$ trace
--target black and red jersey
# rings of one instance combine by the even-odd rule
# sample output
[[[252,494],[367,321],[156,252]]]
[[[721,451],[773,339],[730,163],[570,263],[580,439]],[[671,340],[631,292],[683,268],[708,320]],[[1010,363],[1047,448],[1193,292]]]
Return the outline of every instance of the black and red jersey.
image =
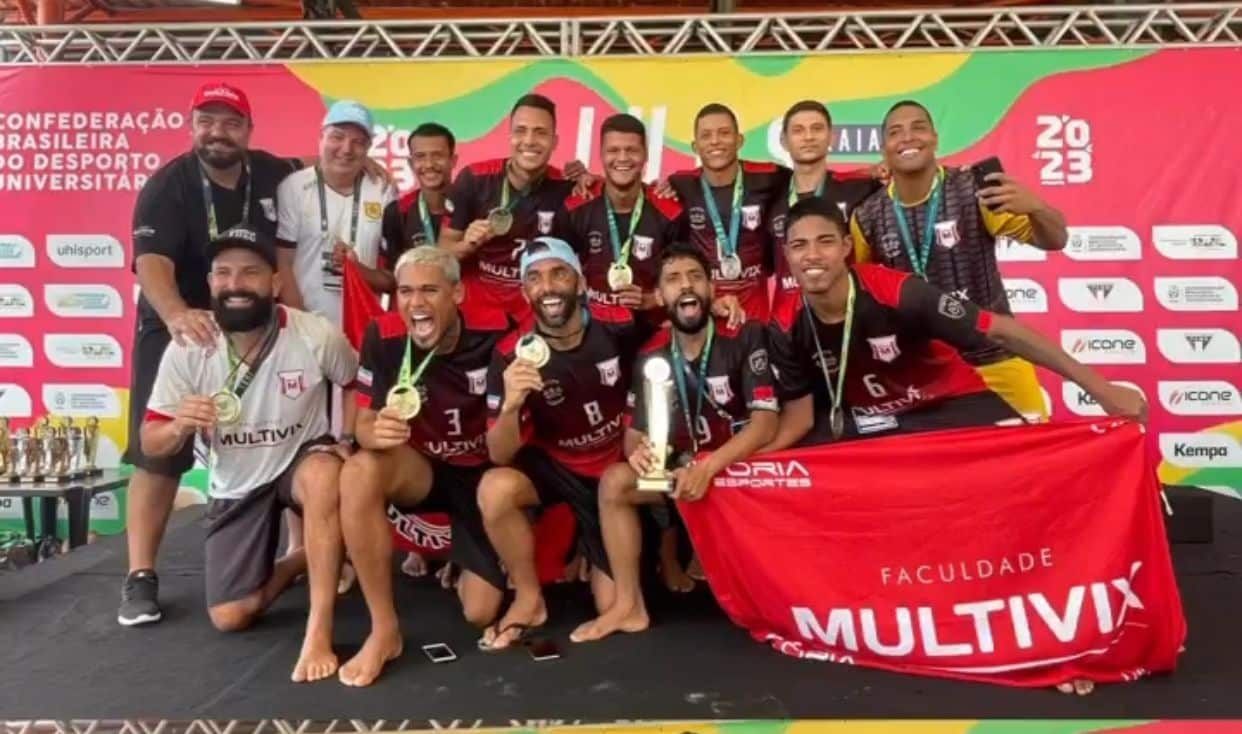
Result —
[[[463,261],[466,278],[476,279],[482,287],[470,291],[471,296],[483,294],[492,298],[499,309],[510,314],[525,314],[530,311],[520,291],[520,255],[528,242],[539,236],[551,234],[555,216],[571,193],[574,185],[572,181],[564,179],[559,169],[550,166],[543,177],[536,181],[525,196],[521,196],[510,186],[510,207],[513,217],[512,226],[506,234],[496,236],[482,243],[471,258]],[[452,184],[446,205],[449,210],[443,225],[464,232],[472,221],[487,218],[490,211],[500,206],[507,175],[507,159],[496,159],[473,164],[463,169]]]
[[[783,301],[790,298],[797,299],[800,292],[796,281],[790,272],[784,252],[786,220],[791,207],[788,189],[784,195],[774,197],[768,213],[766,223],[773,246],[775,283],[772,298],[772,309],[774,313],[780,309]],[[854,208],[874,192],[882,188],[882,183],[876,179],[865,169],[859,169],[839,174],[829,169],[818,197],[835,204],[848,222]],[[796,201],[817,195],[815,191],[796,193]]]
[[[676,452],[692,451],[693,447],[687,420],[694,422],[700,451],[714,450],[728,441],[747,422],[753,410],[777,411],[779,407],[769,362],[766,329],[760,321],[748,321],[735,331],[728,330],[725,320],[717,320],[715,333],[702,385],[699,381],[702,366],[702,355],[680,365],[688,403],[688,411],[684,411],[675,377],[671,397],[670,444]],[[645,433],[647,429],[646,383],[642,376],[646,361],[657,355],[666,359],[676,372],[679,365],[672,357],[671,342],[673,335],[671,325],[665,325],[642,348],[636,365],[627,414],[634,429]],[[696,420],[695,411],[700,403],[702,408]]]
[[[863,434],[896,416],[954,397],[988,390],[977,371],[962,359],[958,351],[977,348],[986,341],[993,314],[942,292],[913,275],[874,265],[857,265],[850,272],[857,289],[854,321],[846,370],[843,406]],[[769,343],[781,401],[788,402],[813,393],[817,414],[826,414],[831,406],[821,363],[826,364],[835,391],[844,323],[828,325],[809,312],[803,299],[786,299],[769,326]],[[817,347],[812,324],[822,349]]]
[[[790,170],[774,164],[742,161],[739,168],[744,181],[736,251],[742,263],[742,273],[737,279],[727,280],[722,276],[717,249],[717,235],[707,207],[701,182],[702,168],[676,173],[669,177],[669,183],[676,192],[684,211],[683,231],[689,241],[701,249],[712,265],[712,278],[715,284],[717,297],[732,294],[738,297],[746,311],[747,318],[766,321],[769,313],[769,300],[767,278],[771,271],[771,239],[765,225],[768,210],[774,198],[787,193]],[[734,187],[732,183],[726,186],[710,187],[726,234],[730,225]]]
[[[402,253],[415,247],[426,245],[437,245],[442,217],[429,211],[429,222],[423,220],[418,202],[420,190],[414,190],[389,203],[384,210],[382,218],[382,239],[380,255],[383,266],[390,270]]]
[[[612,306],[618,306],[616,293],[608,286],[607,275],[614,260],[614,255],[604,195],[603,181],[596,184],[589,196],[571,195],[556,219],[552,233],[570,244],[578,253],[587,282],[588,296],[591,302]],[[644,193],[643,210],[633,236],[628,262],[634,273],[634,283],[645,291],[655,290],[658,272],[658,257],[664,247],[676,241],[680,232],[682,207],[675,199],[657,197],[649,186]],[[618,247],[623,245],[631,225],[632,212],[616,212],[615,217],[619,240]]]
[[[593,308],[580,343],[575,349],[563,351],[552,349],[550,361],[539,370],[543,381],[543,390],[527,396],[519,417],[523,443],[538,447],[576,475],[598,478],[609,465],[622,459],[623,419],[631,377],[631,369],[639,347],[652,330],[625,310]],[[498,418],[504,395],[503,372],[515,358],[514,353],[518,339],[530,329],[526,327],[513,330],[498,343],[487,377],[487,399],[490,427]]]
[[[472,316],[461,315],[462,331],[453,352],[433,357],[415,385],[423,402],[419,414],[410,421],[411,430],[410,445],[423,454],[455,465],[476,466],[488,462],[485,438],[487,424],[486,377],[496,345],[508,329],[508,322],[502,319],[489,323],[476,321]],[[361,407],[378,411],[385,406],[388,392],[398,381],[409,333],[402,314],[384,313],[369,324],[363,339],[357,383],[357,403]],[[411,372],[417,369],[428,352],[411,346]]]

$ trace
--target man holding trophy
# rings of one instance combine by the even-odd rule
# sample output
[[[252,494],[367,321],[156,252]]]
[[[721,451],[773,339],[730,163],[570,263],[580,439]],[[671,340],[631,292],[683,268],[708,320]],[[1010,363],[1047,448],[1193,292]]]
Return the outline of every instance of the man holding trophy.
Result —
[[[715,475],[734,462],[744,460],[774,437],[778,422],[778,407],[767,351],[764,325],[751,320],[733,332],[712,317],[714,291],[708,259],[696,246],[672,245],[661,253],[657,274],[656,300],[665,310],[670,322],[642,348],[631,396],[631,424],[624,437],[627,462],[611,465],[600,479],[599,506],[602,534],[615,588],[609,600],[596,597],[601,616],[578,627],[570,638],[576,642],[597,640],[617,631],[638,632],[650,624],[641,592],[639,568],[642,535],[637,506],[664,503],[668,497],[694,502],[704,497]]]
[[[281,284],[274,239],[252,228],[240,226],[224,232],[209,245],[211,308],[221,331],[209,348],[174,342],[163,354],[141,431],[142,453],[153,458],[175,455],[199,434],[210,449],[211,484],[206,515],[205,579],[208,610],[212,623],[223,632],[245,629],[299,574],[308,574],[311,606],[302,651],[292,676],[295,681],[323,678],[337,669],[332,646],[332,611],[343,552],[337,509],[340,470],[348,451],[329,436],[326,393],[331,383],[344,387],[353,384],[358,359],[344,335],[321,316],[275,305]],[[306,547],[276,561],[281,512],[286,506],[304,513]]]

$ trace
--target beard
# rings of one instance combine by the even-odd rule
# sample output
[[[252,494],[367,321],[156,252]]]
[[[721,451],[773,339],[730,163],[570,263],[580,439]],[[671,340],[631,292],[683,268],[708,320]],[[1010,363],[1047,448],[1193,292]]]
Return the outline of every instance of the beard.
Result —
[[[666,311],[671,323],[680,332],[688,334],[696,334],[704,328],[711,317],[711,299],[701,297],[698,293],[688,292],[680,295]],[[687,296],[692,296],[700,302],[697,316],[688,317],[682,315],[678,303]]]
[[[559,328],[565,326],[579,307],[579,296],[576,291],[549,292],[540,299],[548,297],[558,297],[562,299],[563,305],[559,314],[550,316],[545,313],[543,305],[538,301],[533,305],[533,309],[541,325],[550,328]]]
[[[246,332],[255,330],[265,325],[270,321],[276,300],[273,296],[262,297],[255,293],[247,291],[226,291],[212,298],[212,310],[218,325],[225,332]],[[253,299],[251,305],[239,308],[226,306],[225,302],[232,297],[241,297]]]
[[[242,162],[245,153],[241,148],[236,146],[230,141],[215,139],[202,144],[195,144],[195,152],[201,161],[212,167],[218,169],[226,169]],[[213,143],[224,143],[230,147],[225,150],[212,151],[209,146]]]

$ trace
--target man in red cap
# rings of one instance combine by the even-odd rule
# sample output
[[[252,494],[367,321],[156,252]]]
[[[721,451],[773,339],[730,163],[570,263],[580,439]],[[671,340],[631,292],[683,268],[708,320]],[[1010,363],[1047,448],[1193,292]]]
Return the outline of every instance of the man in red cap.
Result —
[[[131,387],[128,447],[124,459],[135,467],[127,492],[129,572],[124,583],[118,621],[127,627],[160,620],[155,558],[182,474],[193,466],[193,441],[166,458],[145,456],[138,437],[160,360],[169,342],[211,346],[219,330],[210,312],[208,242],[235,225],[246,224],[274,239],[277,219],[276,192],[279,182],[299,164],[248,147],[254,123],[246,93],[225,83],[211,82],[200,87],[192,100],[191,150],[169,161],[149,179],[139,195],[133,218],[134,271],[141,289],[137,312]]]

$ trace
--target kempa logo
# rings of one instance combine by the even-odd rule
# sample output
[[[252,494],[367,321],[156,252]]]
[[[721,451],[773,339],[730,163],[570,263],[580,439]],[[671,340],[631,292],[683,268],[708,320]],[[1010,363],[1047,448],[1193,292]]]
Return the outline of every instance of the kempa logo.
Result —
[[[29,417],[32,413],[32,404],[30,396],[21,386],[11,383],[0,383],[0,416],[23,417]]]
[[[1041,262],[1047,260],[1047,254],[1044,250],[1008,236],[998,236],[995,243],[995,252],[997,260],[1001,262]]]
[[[1003,282],[1011,310],[1015,313],[1048,313],[1048,298],[1045,289],[1036,281],[1023,278],[1005,278]]]
[[[1238,258],[1238,244],[1235,236],[1230,230],[1220,225],[1210,224],[1206,225],[1176,225],[1152,226],[1152,240],[1158,252],[1167,258],[1183,260],[1221,260]]]
[[[1216,276],[1201,276],[1199,277],[1167,278],[1158,277],[1154,279],[1154,290],[1158,302],[1167,309],[1173,311],[1237,311],[1240,304],[1237,291],[1232,283],[1224,278]]]
[[[1106,415],[1105,411],[1101,408],[1095,398],[1077,384],[1070,381],[1063,382],[1062,398],[1065,405],[1071,412],[1077,415],[1087,417],[1100,417]],[[1134,383],[1123,381],[1114,381],[1113,384],[1127,387],[1143,393],[1140,387]]]
[[[20,334],[0,334],[0,367],[33,367],[33,346]]]
[[[81,235],[47,235],[47,254],[57,266],[69,268],[122,268],[125,263],[125,253],[121,243],[109,235],[103,234],[85,234]]]
[[[113,389],[104,384],[70,384],[48,383],[42,386],[42,400],[46,409],[54,414],[81,417],[94,416],[102,418],[122,418],[120,402]]]
[[[1082,261],[1119,261],[1140,260],[1142,256],[1140,239],[1134,231],[1124,226],[1093,226],[1089,227],[1069,227],[1069,240],[1064,252],[1070,259]]]
[[[1242,361],[1242,349],[1237,338],[1231,331],[1220,328],[1203,328],[1199,329],[1157,329],[1157,344],[1162,355],[1171,362],[1191,364],[1237,364]]]
[[[1242,415],[1242,401],[1237,388],[1228,382],[1219,380],[1205,380],[1203,381],[1159,381],[1158,388],[1160,400],[1165,409],[1176,415],[1194,416],[1217,415]]]
[[[1242,467],[1242,447],[1235,438],[1227,434],[1218,432],[1207,432],[1203,433],[1178,433],[1160,434],[1159,441],[1161,453],[1166,461],[1175,465],[1188,468],[1213,468]]]
[[[120,295],[113,287],[105,284],[57,284],[45,286],[44,293],[45,304],[56,315],[62,317],[82,317],[93,318],[97,317],[118,318],[122,315],[122,307]]]
[[[1141,312],[1145,303],[1138,285],[1126,278],[1060,278],[1058,282],[1058,293],[1062,302],[1073,311],[1089,313],[1112,312]]]
[[[21,285],[13,284],[2,284],[0,288],[0,318],[27,318],[34,316],[33,298],[29,291]]]
[[[112,336],[101,334],[45,334],[44,339],[44,351],[48,358],[54,365],[62,367],[122,367],[122,362],[120,344]]]
[[[35,254],[34,245],[24,237],[14,234],[0,235],[0,268],[33,268],[35,264]]]
[[[1081,362],[1088,364],[1141,364],[1146,362],[1145,344],[1137,334],[1127,330],[1061,330],[1061,346]]]

